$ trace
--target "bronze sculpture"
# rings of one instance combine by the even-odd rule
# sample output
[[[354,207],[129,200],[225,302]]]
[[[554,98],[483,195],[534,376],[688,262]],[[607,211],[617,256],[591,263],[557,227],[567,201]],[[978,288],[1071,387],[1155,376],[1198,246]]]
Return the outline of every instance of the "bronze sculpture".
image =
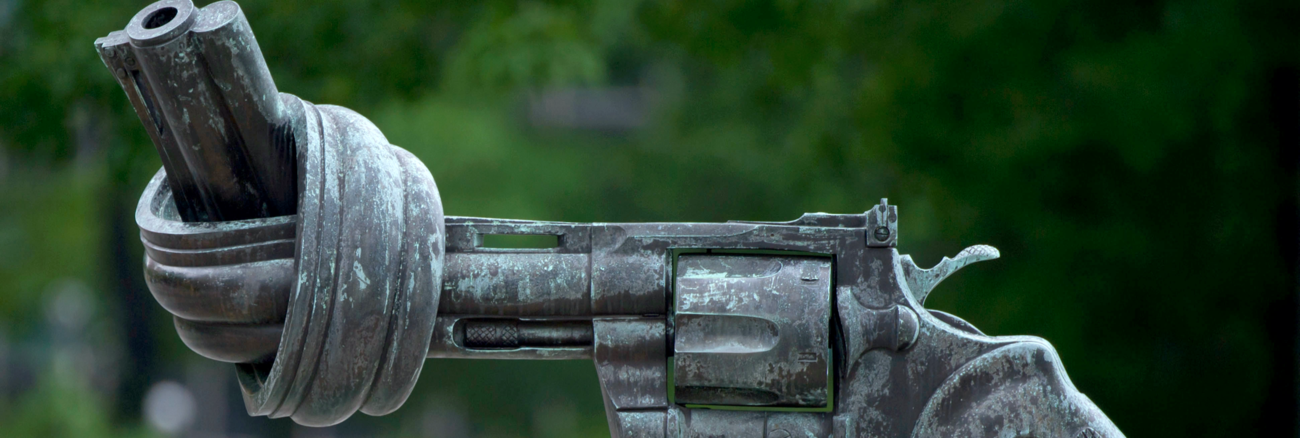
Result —
[[[98,51],[129,97],[165,164],[146,189],[135,212],[146,250],[145,277],[157,301],[175,316],[177,332],[191,349],[212,359],[235,364],[249,414],[292,418],[303,425],[334,425],[358,411],[381,416],[402,406],[427,358],[510,359],[592,359],[599,377],[613,437],[955,436],[1122,437],[1122,433],[1074,387],[1049,343],[1034,337],[989,337],[956,316],[922,307],[937,283],[969,263],[999,257],[991,246],[974,246],[926,271],[895,250],[899,230],[896,208],[883,200],[862,214],[809,213],[791,222],[583,224],[444,216],[434,180],[420,160],[389,142],[367,119],[342,107],[312,104],[276,89],[245,17],[235,2],[223,1],[198,9],[187,0],[163,0],[141,10],[125,28],[96,41]],[[556,235],[554,248],[504,249],[483,246],[486,235]],[[713,407],[796,408],[780,410],[722,410]]]

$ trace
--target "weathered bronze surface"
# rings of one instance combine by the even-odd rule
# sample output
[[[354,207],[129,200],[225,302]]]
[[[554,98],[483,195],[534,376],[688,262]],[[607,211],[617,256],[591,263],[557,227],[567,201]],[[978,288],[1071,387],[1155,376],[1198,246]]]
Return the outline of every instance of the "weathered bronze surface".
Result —
[[[678,403],[753,406],[826,407],[828,398],[831,276],[832,262],[827,258],[750,255],[693,254],[679,256],[676,276],[674,318],[674,370],[675,398]]]
[[[927,271],[897,252],[898,210],[884,201],[861,214],[811,213],[791,222],[579,224],[444,216],[434,180],[420,161],[389,142],[367,119],[345,108],[312,104],[276,90],[241,9],[228,0],[197,9],[186,0],[165,0],[146,7],[122,30],[95,41],[102,58],[121,83],[163,158],[164,167],[144,190],[136,214],[146,252],[145,277],[159,303],[174,315],[177,331],[191,350],[212,359],[235,364],[249,413],[320,426],[340,423],[358,410],[375,416],[389,413],[405,402],[426,358],[594,360],[614,437],[1119,437],[1123,435],[1070,381],[1052,346],[1038,337],[988,337],[958,317],[922,307],[937,283],[969,263],[999,257],[991,246],[975,246]],[[484,235],[556,235],[558,246],[539,249],[485,248]],[[716,410],[717,406],[759,407],[757,411]]]

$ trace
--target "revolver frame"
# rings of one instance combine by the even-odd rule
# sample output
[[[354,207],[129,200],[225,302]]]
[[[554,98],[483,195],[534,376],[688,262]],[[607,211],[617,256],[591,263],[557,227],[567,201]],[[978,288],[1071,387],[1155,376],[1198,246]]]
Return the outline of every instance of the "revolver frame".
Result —
[[[142,196],[136,214],[146,252],[145,280],[160,304],[175,316],[177,332],[190,348],[211,359],[235,363],[248,412],[315,425],[336,424],[358,411],[380,416],[396,409],[406,400],[426,358],[593,360],[599,378],[613,437],[1122,436],[1101,411],[1072,385],[1051,345],[1037,337],[989,337],[957,317],[922,307],[933,286],[964,265],[999,256],[993,247],[974,246],[928,270],[896,251],[899,229],[897,208],[884,201],[861,214],[810,213],[790,222],[668,223],[569,223],[444,216],[435,181],[419,159],[390,143],[367,119],[345,108],[313,104],[275,90],[242,12],[234,2],[222,1],[198,10],[186,0],[164,0],[142,10],[126,29],[96,41],[98,51],[127,93],[165,161]],[[483,235],[556,235],[553,248],[509,249],[484,247]]]

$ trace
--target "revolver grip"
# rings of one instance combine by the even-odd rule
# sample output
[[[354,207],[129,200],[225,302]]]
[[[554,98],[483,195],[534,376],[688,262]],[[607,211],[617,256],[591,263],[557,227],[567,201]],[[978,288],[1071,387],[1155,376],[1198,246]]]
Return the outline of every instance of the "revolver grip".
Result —
[[[1018,436],[1087,438],[1123,436],[1100,410],[1071,383],[1054,348],[1043,339],[1027,336],[988,336],[954,315],[924,309],[920,302],[938,281],[967,263],[996,257],[995,248],[980,246],[929,271],[917,269],[909,256],[901,256],[891,248],[870,250],[874,261],[863,275],[870,280],[851,287],[843,287],[836,303],[845,346],[838,365],[837,393],[833,430],[835,437],[877,436],[896,437],[985,437]],[[912,343],[882,341],[879,332],[897,332],[895,339],[903,339],[914,319],[916,333]],[[895,320],[882,317],[886,308],[906,317]],[[926,288],[923,294],[909,288],[918,284]],[[923,274],[922,282],[910,277]]]

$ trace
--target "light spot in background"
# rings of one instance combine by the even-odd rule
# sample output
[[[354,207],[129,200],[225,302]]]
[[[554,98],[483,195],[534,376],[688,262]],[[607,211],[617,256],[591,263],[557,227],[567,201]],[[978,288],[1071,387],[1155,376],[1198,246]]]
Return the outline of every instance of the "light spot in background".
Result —
[[[576,409],[569,403],[561,401],[559,402],[541,403],[533,412],[533,436],[540,437],[571,437],[576,435],[578,431],[578,415]]]
[[[76,279],[66,278],[51,284],[46,291],[48,301],[45,308],[47,319],[52,326],[64,334],[73,335],[79,334],[87,326],[94,311],[94,304],[91,300],[91,294],[88,287],[82,282]]]
[[[464,406],[464,403],[454,404],[440,400],[436,400],[426,405],[420,420],[420,436],[447,438],[468,438],[470,428],[465,414],[454,406]]]
[[[16,6],[16,0],[0,0],[0,31],[7,30],[12,20],[14,10]]]
[[[576,88],[550,89],[530,95],[528,106],[528,117],[533,126],[612,131],[629,130],[644,127],[649,116],[651,103],[655,100],[652,91],[638,87],[611,87],[590,89]]]
[[[174,381],[162,381],[153,385],[148,391],[144,400],[144,416],[149,425],[158,431],[166,435],[176,435],[186,430],[194,421],[196,417],[196,402],[191,391],[184,386]]]
[[[66,384],[85,390],[96,389],[110,391],[117,385],[118,346],[112,339],[112,334],[95,329],[98,311],[92,290],[81,280],[74,278],[61,278],[49,283],[44,292],[44,313],[48,335],[49,357],[48,370]]]

